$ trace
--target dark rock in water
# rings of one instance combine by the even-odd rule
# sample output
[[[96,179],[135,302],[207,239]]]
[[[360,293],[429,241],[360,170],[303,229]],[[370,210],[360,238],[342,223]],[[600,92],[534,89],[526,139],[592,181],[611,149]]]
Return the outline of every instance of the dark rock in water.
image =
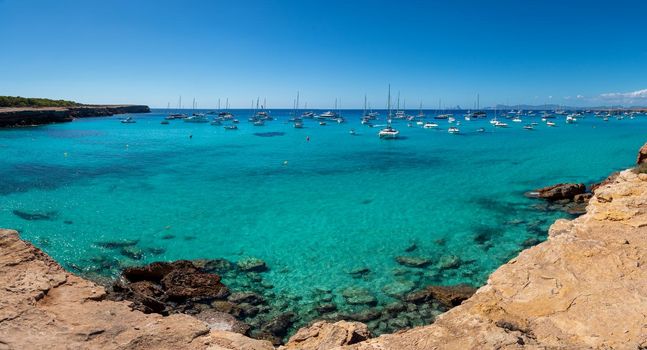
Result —
[[[229,301],[237,304],[244,303],[248,303],[254,305],[256,305],[264,303],[264,298],[260,295],[250,291],[245,292],[236,292],[231,294],[228,298]]]
[[[39,213],[37,212],[31,213],[19,210],[13,210],[12,213],[17,216],[25,220],[34,221],[43,220],[47,220],[49,221],[54,220],[58,212],[54,211],[52,211],[44,213]]]
[[[162,236],[162,239],[167,240],[174,239],[175,237],[174,235],[170,234],[166,234]]]
[[[329,313],[337,310],[337,308],[336,304],[332,303],[323,303],[316,306],[316,310],[321,314]]]
[[[266,264],[263,260],[256,258],[252,257],[248,257],[240,260],[237,263],[237,265],[241,270],[246,271],[251,271],[262,272],[267,270],[267,268]]]
[[[271,320],[265,324],[261,327],[261,331],[267,333],[277,336],[282,337],[286,335],[288,330],[293,323],[293,320],[296,315],[291,312],[287,312],[276,317]]]
[[[587,187],[583,184],[567,183],[563,183],[541,188],[533,192],[528,193],[527,196],[531,197],[544,199],[550,201],[554,201],[566,199],[568,200],[572,200],[574,196],[580,194],[585,193]]]
[[[414,242],[412,242],[409,246],[404,249],[405,252],[412,252],[416,250],[417,250],[418,247],[416,243]]]
[[[473,237],[474,242],[480,245],[482,245],[486,244],[493,239],[494,236],[498,233],[498,229],[487,227],[477,227],[475,231],[475,233]]]
[[[112,288],[127,295],[127,299],[133,302],[133,309],[148,313],[162,313],[166,307],[163,302],[164,292],[161,287],[154,283],[149,281],[141,281],[139,282],[131,283],[126,286],[121,285],[117,285]]]
[[[241,317],[243,310],[236,304],[229,301],[221,300],[216,300],[211,303],[211,307],[215,310],[221,312],[227,313],[235,317]]]
[[[405,317],[396,317],[398,318],[389,319],[387,322],[388,327],[395,330],[398,330],[406,328],[411,326],[410,325],[409,320]]]
[[[585,203],[571,203],[571,204],[564,207],[565,211],[569,214],[577,216],[582,215],[586,213],[586,210],[587,202]]]
[[[197,238],[194,236],[186,236],[185,235],[184,240],[189,241],[195,240]]]
[[[169,273],[174,270],[182,270],[188,272],[196,272],[197,268],[189,261],[185,260],[179,260],[171,263],[161,262],[155,262],[145,266],[137,267],[130,267],[123,270],[122,274],[129,282],[135,282],[144,280],[151,281],[158,283]]]
[[[125,246],[120,249],[120,251],[121,255],[122,255],[135,260],[140,260],[142,259],[144,255],[143,251],[139,248],[135,246]]]
[[[227,313],[220,312],[211,310],[205,310],[193,316],[204,322],[208,325],[210,329],[215,330],[225,331],[237,333],[245,335],[250,329],[250,325],[237,320],[235,317]]]
[[[472,296],[476,291],[476,289],[467,285],[459,284],[461,285],[449,286],[430,286],[422,290],[410,293],[405,297],[405,301],[418,304],[436,300],[445,306],[450,308],[461,304],[465,300]]]
[[[253,317],[257,315],[260,311],[259,307],[251,304],[249,303],[242,303],[237,306],[240,308],[242,316],[245,317]]]
[[[450,269],[454,269],[460,267],[461,263],[461,262],[460,258],[454,255],[445,255],[440,258],[438,265],[441,270]]]
[[[397,298],[401,298],[401,297],[415,288],[415,283],[411,281],[404,280],[402,281],[398,281],[385,285],[382,289],[383,292],[388,295]]]
[[[64,220],[63,223],[69,225],[73,224],[73,221],[69,220]]]
[[[374,297],[368,289],[362,288],[358,288],[350,287],[343,290],[342,294],[346,300],[347,303],[353,305],[376,305],[378,300]]]
[[[163,248],[157,248],[153,247],[151,248],[147,248],[146,251],[151,254],[156,255],[160,255],[164,253],[165,253],[166,250]]]
[[[582,194],[574,195],[573,202],[578,203],[588,203],[588,201],[592,198],[593,194],[591,193],[584,193]]]
[[[385,311],[392,314],[396,314],[406,310],[407,308],[405,304],[401,302],[392,302],[394,303],[387,304],[385,307]]]
[[[374,308],[368,308],[352,314],[345,315],[344,318],[360,322],[366,322],[378,319],[382,315],[382,311]]]
[[[201,269],[205,272],[223,274],[227,272],[233,270],[234,266],[231,262],[225,259],[202,259],[198,260],[194,260],[193,262],[195,266]]]
[[[139,240],[125,240],[121,241],[117,241],[97,242],[96,245],[108,249],[119,249],[131,246],[134,246],[138,244]]]
[[[348,274],[352,275],[355,277],[360,277],[369,273],[370,273],[370,269],[368,267],[362,266],[361,267],[357,267],[352,269],[348,271]]]
[[[254,133],[255,136],[264,137],[269,137],[282,136],[286,134],[283,132],[260,132],[258,133]]]
[[[440,238],[435,240],[434,239],[434,243],[435,243],[440,246],[444,246],[446,243],[446,239],[444,238]]]
[[[423,267],[429,265],[431,262],[431,260],[427,258],[422,257],[402,256],[397,256],[395,259],[399,264],[410,267]]]
[[[180,299],[196,298],[205,299],[209,298],[216,299],[221,299],[229,296],[229,289],[220,282],[220,275],[198,272],[191,272],[179,269],[170,272],[160,281],[165,290],[167,296],[171,299]]]

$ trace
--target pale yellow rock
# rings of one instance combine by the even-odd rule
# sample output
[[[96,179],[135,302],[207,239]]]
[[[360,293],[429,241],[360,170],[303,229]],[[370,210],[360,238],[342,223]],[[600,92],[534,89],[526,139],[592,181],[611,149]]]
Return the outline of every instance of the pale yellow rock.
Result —
[[[325,350],[344,345],[349,345],[357,343],[370,337],[370,333],[366,325],[362,323],[356,322],[339,321],[334,323],[320,321],[315,323],[310,326],[299,329],[297,333],[292,336],[287,344],[279,349],[282,350]]]
[[[624,171],[611,183],[597,189],[587,208],[587,214],[571,221],[559,220],[551,227],[547,241],[520,253],[518,257],[496,270],[485,285],[472,297],[459,306],[438,317],[434,324],[391,335],[385,335],[348,347],[355,350],[382,349],[637,349],[647,346],[647,270],[644,266],[647,255],[647,183],[631,171]]]
[[[104,301],[105,288],[65,272],[58,264],[32,245],[20,240],[16,231],[0,229],[0,349],[218,349],[273,350],[269,342],[251,339],[234,333],[210,331],[206,324],[188,315],[174,315],[166,317],[155,314],[145,314],[130,309],[127,302]]]

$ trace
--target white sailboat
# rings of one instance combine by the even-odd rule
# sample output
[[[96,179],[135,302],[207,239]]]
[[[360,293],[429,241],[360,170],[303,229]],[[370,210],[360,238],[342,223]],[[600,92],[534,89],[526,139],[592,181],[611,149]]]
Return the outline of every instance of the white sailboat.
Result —
[[[389,83],[388,92],[388,97],[387,108],[388,112],[387,117],[387,126],[379,131],[378,136],[383,139],[395,139],[399,136],[399,131],[392,127],[391,122],[392,115],[391,114],[390,85]]]

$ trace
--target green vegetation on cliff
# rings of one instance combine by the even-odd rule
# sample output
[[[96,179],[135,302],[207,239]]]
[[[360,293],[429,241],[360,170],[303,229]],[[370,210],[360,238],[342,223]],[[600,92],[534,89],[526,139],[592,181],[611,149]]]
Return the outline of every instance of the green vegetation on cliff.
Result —
[[[82,105],[72,101],[60,100],[55,100],[43,98],[30,98],[7,96],[0,96],[0,107],[68,107],[77,106]]]

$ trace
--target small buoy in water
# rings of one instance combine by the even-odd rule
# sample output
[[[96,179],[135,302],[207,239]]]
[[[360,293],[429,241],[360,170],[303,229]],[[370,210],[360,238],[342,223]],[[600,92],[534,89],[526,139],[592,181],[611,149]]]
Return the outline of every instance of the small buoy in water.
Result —
[[[189,138],[192,139],[192,135],[189,135]]]
[[[288,161],[286,159],[283,163],[284,166],[288,165]]]
[[[164,227],[166,228],[164,229],[168,230],[172,227],[169,225],[168,225]]]
[[[64,152],[64,157],[68,157],[68,153],[66,152]]]
[[[127,148],[130,146],[127,144],[124,146]]]
[[[310,141],[310,137],[308,135],[306,138],[306,141],[310,142],[308,141]]]

